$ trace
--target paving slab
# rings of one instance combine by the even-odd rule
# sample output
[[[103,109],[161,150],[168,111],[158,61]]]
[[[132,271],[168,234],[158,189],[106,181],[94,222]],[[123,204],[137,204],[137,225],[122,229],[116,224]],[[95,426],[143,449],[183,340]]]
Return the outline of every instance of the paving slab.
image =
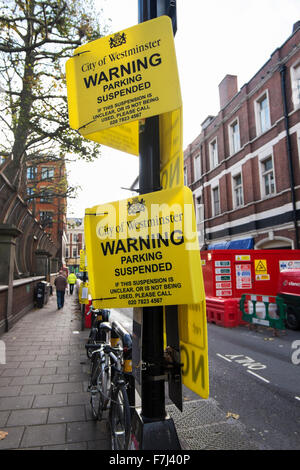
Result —
[[[66,295],[64,308],[57,311],[55,293],[43,308],[35,308],[13,326],[10,331],[1,336],[1,340],[5,342],[6,350],[6,364],[0,364],[0,430],[8,433],[0,442],[0,449],[64,450],[110,449],[110,437],[106,420],[96,424],[91,418],[87,386],[89,379],[89,368],[84,346],[90,330],[80,331],[80,312],[75,296]]]
[[[26,410],[19,410],[11,412],[6,425],[8,426],[25,425],[45,424],[47,423],[48,413],[49,413],[48,409],[28,409]]]
[[[48,445],[60,444],[65,442],[66,428],[66,424],[44,424],[46,425],[30,426],[26,426],[22,440],[19,447],[22,448],[39,446]]]

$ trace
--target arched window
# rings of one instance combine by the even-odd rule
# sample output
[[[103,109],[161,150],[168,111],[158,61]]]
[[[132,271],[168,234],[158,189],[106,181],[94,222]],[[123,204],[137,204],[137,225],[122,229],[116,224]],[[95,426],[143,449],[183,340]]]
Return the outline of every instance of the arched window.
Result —
[[[261,240],[257,243],[255,245],[255,249],[293,249],[294,245],[293,240],[283,237],[274,237],[273,239],[267,238]]]

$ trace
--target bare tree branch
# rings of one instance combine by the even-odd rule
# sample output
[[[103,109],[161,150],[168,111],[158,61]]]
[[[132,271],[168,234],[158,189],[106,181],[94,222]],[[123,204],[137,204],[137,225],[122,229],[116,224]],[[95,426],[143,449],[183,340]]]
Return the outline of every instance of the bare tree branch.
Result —
[[[13,155],[6,174],[13,184],[17,173],[25,173],[22,167],[30,157],[34,155],[37,149],[46,155],[50,151],[64,156],[68,153],[74,153],[80,158],[90,160],[99,156],[99,145],[85,139],[69,128],[65,78],[65,59],[71,56],[75,47],[81,44],[100,37],[100,22],[95,20],[95,9],[94,0],[9,0],[0,0],[0,80],[6,94],[1,94],[0,99],[3,103],[0,119],[0,142],[5,138],[5,144],[0,145],[4,149],[7,145],[7,152]],[[106,26],[105,21],[101,26],[104,32]],[[101,18],[100,11],[96,18]]]

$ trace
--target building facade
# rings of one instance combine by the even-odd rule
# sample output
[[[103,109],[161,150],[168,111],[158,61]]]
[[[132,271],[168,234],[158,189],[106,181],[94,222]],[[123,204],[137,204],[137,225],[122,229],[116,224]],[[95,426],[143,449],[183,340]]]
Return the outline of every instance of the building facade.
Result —
[[[299,227],[300,211],[300,21],[294,25],[292,35],[271,54],[270,58],[252,78],[238,90],[237,77],[233,75],[226,75],[219,86],[220,110],[217,116],[208,116],[202,124],[201,134],[184,150],[185,182],[193,191],[200,245],[203,249],[217,246],[246,248],[269,249],[274,248],[300,249],[300,231]]]
[[[85,245],[84,240],[84,223],[83,219],[79,218],[67,218],[67,243],[66,247],[65,256],[66,265],[69,269],[69,271],[78,272],[80,263],[80,250],[84,249]]]
[[[57,247],[56,257],[60,260],[61,264],[64,264],[64,256],[66,241],[66,211],[67,207],[66,188],[66,174],[65,163],[63,159],[54,159],[49,161],[41,162],[34,164],[27,164],[26,173],[26,182],[27,202],[31,210],[46,233],[48,233],[54,243]]]

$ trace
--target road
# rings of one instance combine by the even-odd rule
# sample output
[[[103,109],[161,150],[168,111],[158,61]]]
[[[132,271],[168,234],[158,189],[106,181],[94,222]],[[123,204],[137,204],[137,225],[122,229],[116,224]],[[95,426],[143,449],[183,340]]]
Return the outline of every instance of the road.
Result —
[[[237,414],[247,429],[250,438],[259,439],[266,449],[300,449],[300,364],[295,364],[291,361],[300,357],[300,333],[289,330],[280,333],[279,337],[273,337],[273,331],[265,327],[258,327],[257,331],[252,331],[244,326],[233,329],[222,328],[208,323],[209,362],[210,370],[210,396],[216,400],[222,409]]]
[[[231,413],[245,425],[249,439],[259,442],[261,449],[284,450],[300,449],[300,331],[296,332],[291,330],[281,331],[278,337],[273,335],[273,330],[259,325],[256,330],[251,330],[246,326],[230,329],[208,324],[209,365],[210,371],[210,398],[214,399],[223,411]],[[131,313],[130,309],[124,310],[112,310],[112,317],[120,322],[130,331],[132,327]],[[185,401],[200,398],[183,386],[183,396]]]

